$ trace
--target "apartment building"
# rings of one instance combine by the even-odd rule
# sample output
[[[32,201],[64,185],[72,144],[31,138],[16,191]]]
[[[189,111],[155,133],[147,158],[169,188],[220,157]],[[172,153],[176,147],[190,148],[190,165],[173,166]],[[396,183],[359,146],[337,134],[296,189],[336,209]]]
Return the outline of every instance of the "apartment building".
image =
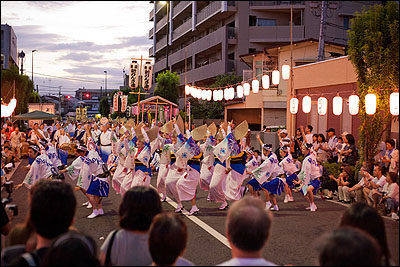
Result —
[[[262,52],[280,45],[284,46],[290,44],[290,9],[293,8],[293,42],[313,39],[318,40],[320,28],[320,1],[168,1],[164,4],[159,1],[153,1],[154,7],[149,16],[149,20],[154,22],[154,26],[149,32],[149,38],[153,40],[153,45],[149,50],[149,55],[155,59],[154,70],[154,79],[162,72],[168,69],[179,74],[181,79],[180,93],[183,97],[185,83],[205,87],[212,84],[218,74],[232,73],[239,76],[250,67],[239,57],[253,53]],[[382,3],[379,1],[328,1],[326,41],[340,45],[347,45],[347,35],[346,31],[350,25],[350,20],[354,15],[356,11],[362,11],[362,7]],[[185,58],[187,71],[185,80]],[[316,61],[316,57],[308,60]],[[277,67],[282,63],[276,62]]]
[[[1,69],[8,69],[10,65],[18,66],[17,43],[17,38],[15,33],[12,27],[7,24],[1,24]]]

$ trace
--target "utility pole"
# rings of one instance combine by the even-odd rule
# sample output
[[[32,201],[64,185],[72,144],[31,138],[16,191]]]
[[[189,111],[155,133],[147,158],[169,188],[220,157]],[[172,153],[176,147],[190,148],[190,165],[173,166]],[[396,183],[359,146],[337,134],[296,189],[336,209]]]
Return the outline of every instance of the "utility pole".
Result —
[[[322,1],[321,10],[320,30],[319,38],[318,55],[318,61],[322,61],[324,60],[325,48],[325,39],[326,23],[327,9],[328,5],[327,1]]]
[[[61,118],[62,120],[61,111],[61,86],[59,86],[59,115]]]

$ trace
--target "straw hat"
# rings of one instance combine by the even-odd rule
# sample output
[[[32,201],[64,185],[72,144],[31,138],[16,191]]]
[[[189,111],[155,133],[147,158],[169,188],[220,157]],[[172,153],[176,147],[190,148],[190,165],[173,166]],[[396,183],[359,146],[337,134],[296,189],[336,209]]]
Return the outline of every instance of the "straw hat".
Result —
[[[125,134],[125,132],[123,128],[121,127],[119,130],[119,135],[121,135]],[[129,127],[128,126],[128,128],[129,128]]]
[[[221,129],[219,129],[218,133],[216,135],[216,139],[219,140],[223,140],[224,139]]]
[[[126,123],[127,122],[127,118],[125,117],[123,117],[122,120],[123,123]]]
[[[166,123],[160,128],[160,132],[166,133],[169,134],[174,130],[173,123],[173,121],[170,121]]]
[[[157,138],[158,134],[159,128],[158,126],[155,126],[146,132],[150,140],[150,142],[151,142]]]
[[[192,130],[191,134],[194,140],[198,141],[203,139],[204,137],[205,135],[206,137],[207,131],[207,125],[205,124],[201,126],[196,128],[193,130]]]
[[[133,118],[131,118],[127,121],[126,126],[128,126],[129,128],[135,126],[135,122],[134,122]]]
[[[182,118],[179,114],[176,120],[176,125],[177,123],[179,130],[182,132],[180,133],[184,133],[184,123]]]
[[[100,121],[101,124],[104,125],[108,123],[108,119],[106,117],[102,117]]]
[[[211,135],[214,136],[215,136],[217,132],[217,128],[214,122],[212,124],[207,127],[209,128],[207,128]]]
[[[247,120],[245,120],[242,122],[235,128],[234,133],[235,138],[238,140],[242,138],[247,135],[248,129],[248,124]]]

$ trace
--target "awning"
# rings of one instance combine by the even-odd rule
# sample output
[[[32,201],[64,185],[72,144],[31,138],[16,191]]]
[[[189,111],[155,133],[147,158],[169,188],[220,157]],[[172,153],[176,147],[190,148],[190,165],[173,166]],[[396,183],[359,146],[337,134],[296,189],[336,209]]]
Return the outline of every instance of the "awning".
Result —
[[[27,113],[18,115],[17,115],[12,118],[15,120],[47,120],[56,119],[60,116],[40,111],[35,111]]]

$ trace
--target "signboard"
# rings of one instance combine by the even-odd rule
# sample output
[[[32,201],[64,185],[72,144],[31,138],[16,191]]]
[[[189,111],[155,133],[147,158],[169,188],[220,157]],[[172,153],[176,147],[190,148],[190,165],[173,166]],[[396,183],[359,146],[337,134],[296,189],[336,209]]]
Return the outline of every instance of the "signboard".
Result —
[[[113,99],[113,110],[114,112],[118,112],[118,102],[119,94],[114,94]]]
[[[121,95],[121,112],[125,112],[127,108],[128,98],[128,96],[126,95]]]
[[[87,108],[82,108],[81,119],[87,118]]]
[[[130,63],[129,76],[129,87],[132,88],[132,89],[137,87],[138,86],[139,76],[139,64],[136,62],[138,61],[132,61],[131,65]]]
[[[81,118],[81,108],[77,107],[79,108],[76,108],[76,117],[75,115],[76,120],[80,120]]]
[[[151,63],[152,62],[146,62],[143,66],[142,84],[145,91],[149,90],[152,84],[152,73],[153,67]]]

